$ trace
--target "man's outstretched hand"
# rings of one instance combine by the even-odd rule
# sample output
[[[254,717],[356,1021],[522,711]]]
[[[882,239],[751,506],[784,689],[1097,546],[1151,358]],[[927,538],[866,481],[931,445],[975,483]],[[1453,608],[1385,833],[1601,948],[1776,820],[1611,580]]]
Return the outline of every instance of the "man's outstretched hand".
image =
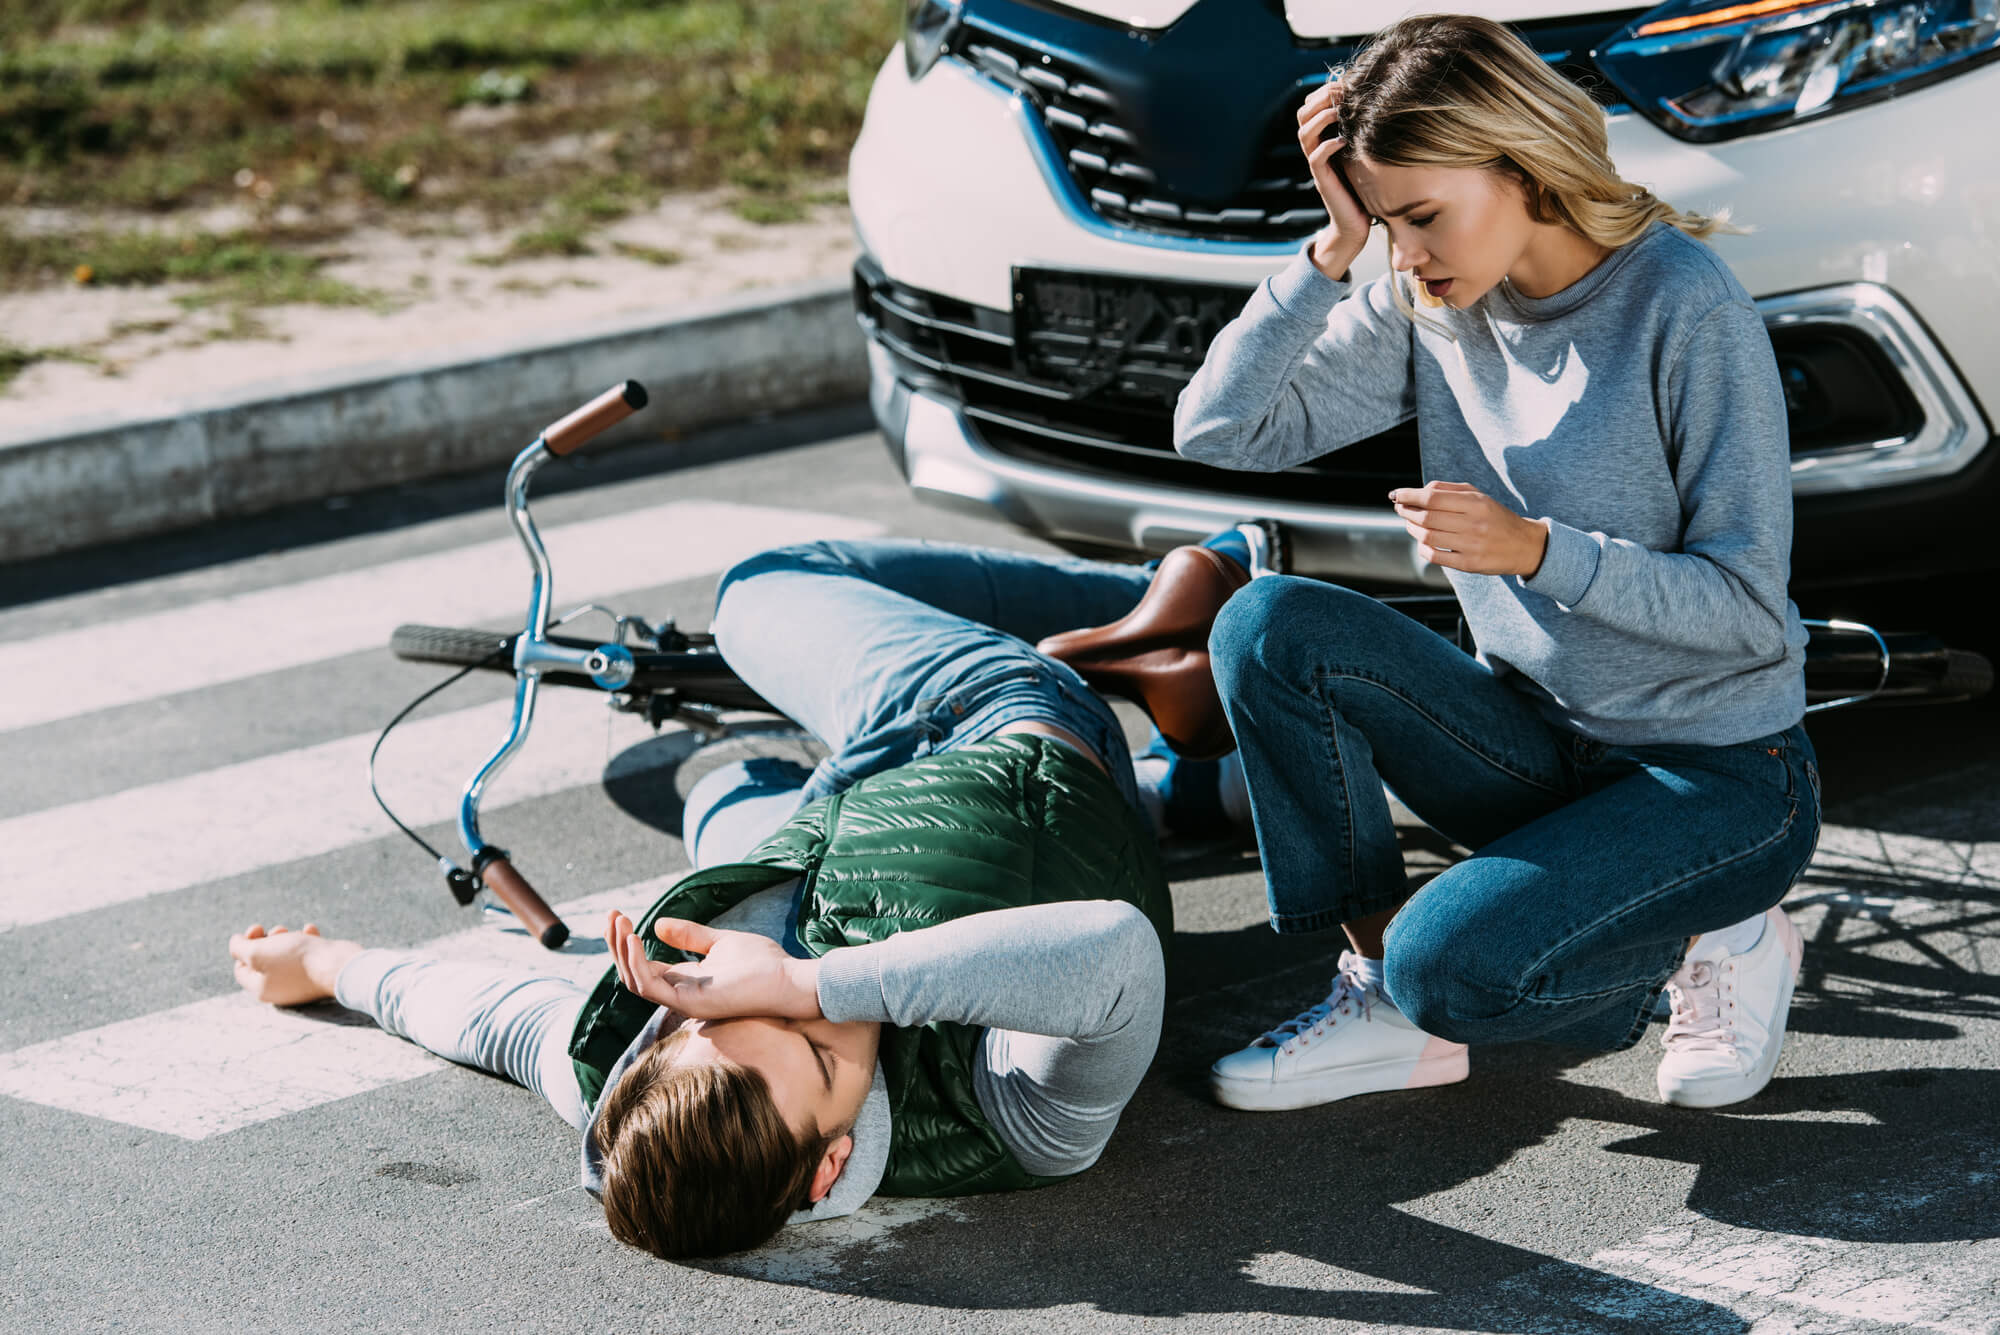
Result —
[[[280,925],[268,932],[258,924],[230,938],[229,947],[236,982],[256,1000],[282,1006],[294,1006],[331,997],[340,968],[363,948],[358,942],[323,939],[317,926],[309,923],[298,933]]]
[[[750,933],[715,929],[685,920],[662,917],[655,925],[655,933],[662,942],[703,959],[673,966],[649,960],[629,918],[613,911],[606,934],[621,983],[637,995],[696,1019],[723,1019],[750,1016],[798,1019],[821,1018],[817,995],[817,961],[794,959],[772,940]]]

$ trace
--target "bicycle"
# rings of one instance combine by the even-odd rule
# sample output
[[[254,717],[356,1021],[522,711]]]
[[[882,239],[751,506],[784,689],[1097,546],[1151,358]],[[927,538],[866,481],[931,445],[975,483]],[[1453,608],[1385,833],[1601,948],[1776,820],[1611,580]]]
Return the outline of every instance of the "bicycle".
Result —
[[[712,741],[729,731],[724,712],[751,711],[785,717],[732,671],[707,633],[682,632],[671,616],[657,624],[589,602],[552,619],[554,571],[528,508],[528,484],[550,459],[567,455],[647,403],[644,386],[627,379],[544,429],[510,464],[503,501],[532,566],[531,598],[523,630],[513,633],[407,624],[394,631],[390,648],[401,659],[458,666],[460,671],[419,695],[385,727],[370,757],[371,789],[376,755],[390,731],[424,701],[472,670],[510,671],[517,680],[509,734],[462,790],[457,825],[472,866],[463,869],[410,830],[382,804],[393,823],[436,859],[457,902],[469,906],[485,888],[546,948],[557,949],[568,939],[568,928],[513,865],[509,853],[486,842],[479,830],[478,809],[483,790],[525,742],[541,684],[604,691],[614,709],[643,716],[654,729],[680,720]],[[1811,620],[1805,671],[1809,712],[1868,704],[1938,703],[1974,699],[1992,688],[1992,666],[1980,655],[1948,648],[1930,635],[1882,632],[1857,622]],[[1385,595],[1382,600],[1469,650],[1469,636],[1451,595]],[[549,631],[592,611],[612,619],[610,640],[550,635]]]

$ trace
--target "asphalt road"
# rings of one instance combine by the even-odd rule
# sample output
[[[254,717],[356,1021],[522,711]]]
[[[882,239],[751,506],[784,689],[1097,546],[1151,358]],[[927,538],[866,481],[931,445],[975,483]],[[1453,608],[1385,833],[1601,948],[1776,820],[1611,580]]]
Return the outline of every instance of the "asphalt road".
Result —
[[[1525,1332],[2000,1331],[2000,939],[2000,707],[1827,715],[1814,726],[1830,807],[1820,856],[1790,902],[1809,946],[1780,1078],[1756,1101],[1716,1113],[1665,1108],[1651,1091],[1655,1045],[1600,1058],[1526,1045],[1477,1050],[1467,1083],[1287,1114],[1231,1114],[1206,1100],[1206,1064],[1323,993],[1338,943],[1273,937],[1253,856],[1233,849],[1176,851],[1173,993],[1160,1057],[1099,1167],[1051,1190],[953,1201],[889,1201],[717,1265],[671,1266],[616,1244],[575,1182],[573,1135],[525,1090],[435,1061],[327,1009],[284,1017],[233,999],[224,938],[248,922],[320,922],[328,932],[596,972],[595,916],[556,958],[451,902],[430,862],[371,813],[360,763],[377,727],[439,673],[393,660],[381,644],[399,620],[505,623],[526,598],[525,564],[507,546],[498,475],[364,496],[206,532],[0,570],[0,1040],[0,1325],[9,1330],[1077,1330],[1312,1328]],[[776,537],[872,532],[1037,547],[1002,527],[916,506],[853,412],[719,433],[708,465],[655,473],[644,449],[551,470],[537,514],[556,554],[558,603],[616,594],[620,606],[703,625],[715,570]],[[672,732],[657,738],[570,692],[492,795],[486,825],[551,901],[644,905],[648,885],[682,868],[677,794],[730,747],[797,745],[757,738],[705,749]],[[434,840],[448,840],[452,795],[504,719],[504,681],[456,686],[384,749],[383,785]],[[1454,851],[1410,828],[1412,873],[1442,866]]]

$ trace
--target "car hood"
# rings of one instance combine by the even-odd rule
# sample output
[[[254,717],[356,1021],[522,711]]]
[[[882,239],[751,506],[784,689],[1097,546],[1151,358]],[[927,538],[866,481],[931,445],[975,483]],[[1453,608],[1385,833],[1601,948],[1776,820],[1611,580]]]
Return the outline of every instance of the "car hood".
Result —
[[[1285,18],[1296,36],[1309,40],[1365,36],[1414,11],[1408,0],[1284,0]],[[1476,14],[1506,23],[1607,11],[1622,7],[1613,0],[1452,0],[1451,12]],[[1199,0],[1060,0],[1065,7],[1123,23],[1138,30],[1163,30],[1179,20]]]

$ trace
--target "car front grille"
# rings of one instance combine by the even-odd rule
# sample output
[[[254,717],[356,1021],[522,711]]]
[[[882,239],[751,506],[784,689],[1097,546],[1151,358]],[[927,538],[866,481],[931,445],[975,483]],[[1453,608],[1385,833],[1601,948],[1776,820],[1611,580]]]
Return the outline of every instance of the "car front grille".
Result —
[[[1082,316],[1072,327],[1038,328],[1018,342],[1014,315],[924,292],[892,281],[865,255],[853,270],[857,317],[865,332],[895,358],[902,378],[956,404],[985,444],[1003,454],[1111,476],[1144,477],[1207,490],[1338,504],[1377,504],[1387,488],[1420,482],[1416,430],[1412,423],[1279,474],[1227,473],[1179,458],[1172,446],[1174,402],[1207,353],[1207,338],[1186,344],[1174,338],[1172,321],[1136,321],[1113,345],[1092,336]],[[1142,307],[1189,313],[1209,335],[1237,314],[1249,290],[1163,281],[1144,284]]]
[[[1284,243],[1300,240],[1325,224],[1326,215],[1298,145],[1296,114],[1289,108],[1272,119],[1250,178],[1236,196],[1222,204],[1185,198],[1164,184],[1115,96],[1067,59],[986,28],[972,27],[954,42],[953,54],[997,82],[1024,96],[1034,107],[1080,196],[1107,222],[1130,229],[1227,242]],[[1513,26],[1554,66],[1611,111],[1624,110],[1613,89],[1588,58],[1590,47],[1625,23],[1630,12]],[[1342,44],[1315,53],[1333,64],[1349,57],[1352,49]]]
[[[981,71],[1032,99],[1071,177],[1094,211],[1112,223],[1139,229],[1235,241],[1280,243],[1303,238],[1325,223],[1326,214],[1298,148],[1296,116],[1280,117],[1269,130],[1254,176],[1229,206],[1204,208],[1163,187],[1131,130],[1123,122],[1112,94],[1087,81],[1058,58],[993,38],[969,42],[963,55]]]

